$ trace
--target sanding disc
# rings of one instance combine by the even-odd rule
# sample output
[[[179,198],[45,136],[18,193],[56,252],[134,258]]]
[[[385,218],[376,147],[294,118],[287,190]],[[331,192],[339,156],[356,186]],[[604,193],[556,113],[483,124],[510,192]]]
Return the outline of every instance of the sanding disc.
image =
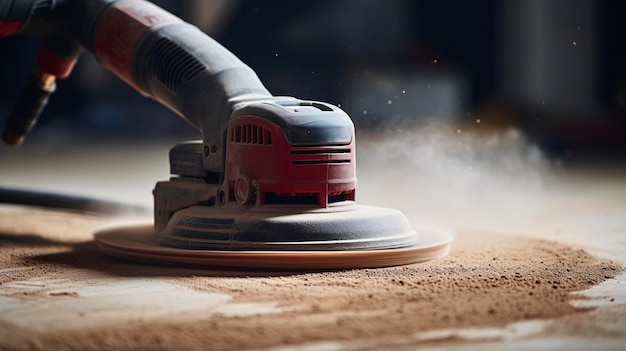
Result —
[[[450,233],[430,228],[419,228],[419,241],[415,245],[403,248],[382,250],[336,251],[237,251],[193,250],[170,247],[160,245],[151,224],[136,224],[132,225],[122,225],[100,231],[94,235],[101,251],[114,257],[147,263],[164,264],[177,264],[218,268],[289,270],[320,270],[387,267],[424,262],[444,257],[448,254],[453,237]]]

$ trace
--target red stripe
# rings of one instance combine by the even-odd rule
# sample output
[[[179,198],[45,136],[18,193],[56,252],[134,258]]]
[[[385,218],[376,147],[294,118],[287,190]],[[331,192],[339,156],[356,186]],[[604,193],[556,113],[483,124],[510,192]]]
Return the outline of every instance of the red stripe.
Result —
[[[102,65],[106,67],[138,91],[145,94],[134,82],[133,71],[133,58],[138,45],[149,30],[156,25],[181,21],[180,19],[151,3],[139,0],[121,0],[110,7],[98,23],[93,43],[95,55]]]
[[[42,45],[39,50],[37,54],[36,61],[37,65],[41,70],[45,72],[53,75],[60,79],[67,78],[70,74],[73,68],[77,61],[77,57],[69,59],[60,57],[49,51],[46,47]]]
[[[21,24],[20,22],[8,22],[4,23],[0,23],[0,37],[8,36],[16,32],[19,28]]]

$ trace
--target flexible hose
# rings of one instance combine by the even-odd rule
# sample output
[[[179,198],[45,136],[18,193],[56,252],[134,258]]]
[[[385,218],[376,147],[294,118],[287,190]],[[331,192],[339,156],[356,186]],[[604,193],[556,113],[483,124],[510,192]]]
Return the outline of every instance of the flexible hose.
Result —
[[[151,208],[144,206],[102,199],[92,197],[71,195],[23,189],[0,187],[0,204],[10,204],[61,209],[108,214],[148,214],[152,212]]]

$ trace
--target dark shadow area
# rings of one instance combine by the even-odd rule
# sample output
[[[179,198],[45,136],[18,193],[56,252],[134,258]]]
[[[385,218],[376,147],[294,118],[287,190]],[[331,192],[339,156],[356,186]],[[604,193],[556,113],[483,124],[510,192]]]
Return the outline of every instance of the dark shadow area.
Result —
[[[48,239],[35,234],[9,234],[0,232],[0,247],[11,245],[12,246],[44,247],[59,246],[71,246],[71,243],[64,242]]]

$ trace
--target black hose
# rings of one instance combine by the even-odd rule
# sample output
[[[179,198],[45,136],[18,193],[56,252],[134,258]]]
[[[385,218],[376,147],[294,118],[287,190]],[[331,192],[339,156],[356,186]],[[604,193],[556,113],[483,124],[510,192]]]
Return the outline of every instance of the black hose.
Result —
[[[0,203],[32,206],[39,207],[72,210],[84,212],[93,212],[107,214],[124,214],[143,215],[151,213],[151,208],[144,206],[90,197],[44,192],[31,190],[0,187]]]

